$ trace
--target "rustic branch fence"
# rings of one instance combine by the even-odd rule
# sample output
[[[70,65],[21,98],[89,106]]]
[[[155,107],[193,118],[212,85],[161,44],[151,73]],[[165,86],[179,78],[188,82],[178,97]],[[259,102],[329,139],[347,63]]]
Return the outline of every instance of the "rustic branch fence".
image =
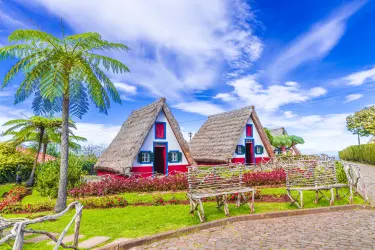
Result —
[[[56,250],[60,247],[74,249],[78,249],[78,241],[79,235],[80,225],[82,214],[83,205],[77,201],[68,205],[66,209],[59,213],[53,215],[49,215],[34,219],[31,220],[27,219],[6,219],[0,216],[0,237],[2,237],[0,240],[0,244],[6,243],[11,245],[9,241],[14,238],[13,250],[23,250],[24,237],[25,233],[39,234],[43,234],[47,236],[52,240],[56,242],[54,250]],[[27,229],[27,226],[34,224],[43,222],[48,221],[53,221],[61,217],[66,214],[69,210],[75,208],[75,214],[71,220],[62,232],[58,238],[57,238],[52,234],[46,231],[39,230]],[[73,223],[75,221],[74,234],[74,238],[73,245],[66,245],[62,242],[68,230]],[[8,228],[12,228],[9,234],[3,237],[3,231]]]

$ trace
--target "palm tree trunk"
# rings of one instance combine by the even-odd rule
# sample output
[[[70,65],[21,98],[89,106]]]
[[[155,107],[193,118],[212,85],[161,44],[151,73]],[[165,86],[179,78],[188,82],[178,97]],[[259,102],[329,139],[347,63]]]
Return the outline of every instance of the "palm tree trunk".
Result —
[[[42,163],[45,163],[46,153],[48,144],[47,143],[43,143],[43,152],[42,159]]]
[[[61,146],[61,156],[60,175],[58,195],[55,207],[55,212],[60,212],[66,208],[67,198],[68,168],[69,146],[68,142],[69,136],[69,91],[66,92],[63,97],[62,120]]]
[[[30,187],[34,186],[35,180],[35,173],[41,148],[44,135],[44,128],[41,128],[40,132],[40,136],[39,140],[38,149],[36,154],[32,171],[30,176],[26,183],[25,182],[26,187]]]

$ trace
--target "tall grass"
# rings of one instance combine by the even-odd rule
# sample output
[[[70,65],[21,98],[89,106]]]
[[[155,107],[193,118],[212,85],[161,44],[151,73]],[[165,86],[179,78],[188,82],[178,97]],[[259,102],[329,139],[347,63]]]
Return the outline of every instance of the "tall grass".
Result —
[[[375,165],[375,144],[364,144],[362,145],[350,146],[341,151],[339,151],[339,155],[340,159],[344,160],[360,162]]]

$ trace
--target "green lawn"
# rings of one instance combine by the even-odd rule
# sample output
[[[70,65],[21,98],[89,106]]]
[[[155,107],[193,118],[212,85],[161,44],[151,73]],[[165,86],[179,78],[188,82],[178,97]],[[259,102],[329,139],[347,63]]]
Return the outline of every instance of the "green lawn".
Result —
[[[163,206],[130,206],[123,208],[95,209],[84,209],[81,228],[81,233],[87,238],[94,236],[109,236],[113,240],[120,237],[131,238],[140,237],[157,233],[189,226],[199,224],[199,219],[189,214],[189,205],[167,205]],[[73,211],[56,221],[33,225],[33,228],[46,230],[52,232],[61,232],[73,215]],[[255,207],[256,213],[261,213],[285,210],[290,209],[297,209],[297,206],[291,206],[289,202],[271,203],[266,203],[256,202]],[[224,212],[216,208],[216,203],[207,201],[204,205],[207,220],[210,221],[225,217]],[[308,208],[329,206],[329,202],[322,199],[318,204],[314,204],[315,192],[304,192],[305,207]],[[141,201],[151,201],[156,194],[147,194],[129,193],[116,196],[123,196],[130,202]],[[250,213],[247,205],[237,209],[234,204],[229,204],[231,216]],[[278,196],[286,193],[285,188],[266,188],[261,190],[261,194],[272,194]],[[186,199],[185,192],[178,192],[176,193],[163,193],[162,195],[165,200],[171,199],[173,196],[177,199]],[[43,242],[38,244],[26,244],[24,249],[52,249]],[[27,202],[22,202],[25,204],[32,202],[40,201],[40,194],[34,191],[30,197],[25,197]],[[30,216],[34,217],[49,214],[45,212],[43,213],[28,214],[22,215],[18,214],[14,215],[3,215],[6,217],[21,217]],[[335,202],[335,205],[339,205],[348,204],[348,200],[345,198]],[[358,204],[365,203],[361,197],[355,196],[354,201]],[[11,248],[6,246],[0,246],[1,250]],[[70,233],[74,230],[72,226]]]
[[[5,193],[10,191],[13,186],[14,188],[15,184],[3,184],[5,185],[0,185],[0,201],[1,201],[4,194]]]

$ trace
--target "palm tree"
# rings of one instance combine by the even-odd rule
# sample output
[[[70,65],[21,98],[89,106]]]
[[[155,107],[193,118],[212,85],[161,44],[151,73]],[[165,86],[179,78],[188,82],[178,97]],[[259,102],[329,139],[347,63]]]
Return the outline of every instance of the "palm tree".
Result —
[[[123,44],[104,41],[98,33],[91,32],[68,36],[63,35],[61,39],[39,30],[16,30],[9,36],[8,40],[17,44],[0,47],[0,59],[15,58],[20,60],[11,68],[5,77],[1,88],[6,87],[19,72],[25,72],[25,77],[16,94],[16,102],[23,101],[33,93],[37,92],[46,100],[52,103],[61,100],[62,121],[63,123],[61,137],[61,159],[59,188],[55,211],[59,212],[66,208],[67,194],[67,178],[69,147],[68,143],[69,133],[68,124],[71,105],[71,96],[79,93],[82,99],[89,97],[99,110],[101,112],[106,114],[110,104],[110,98],[116,102],[121,103],[120,97],[114,85],[103,69],[117,73],[129,72],[127,66],[115,59],[94,52],[106,50],[128,51],[128,47]]]
[[[29,187],[33,186],[35,181],[35,172],[38,161],[38,157],[40,152],[45,132],[48,129],[54,129],[61,125],[61,119],[59,120],[55,118],[50,118],[38,116],[34,116],[27,119],[21,119],[11,120],[5,123],[3,126],[12,126],[6,130],[3,134],[4,136],[9,135],[13,136],[12,140],[18,145],[24,142],[29,141],[30,136],[34,134],[34,140],[38,142],[38,146],[37,153],[35,157],[33,168],[30,176],[28,180],[25,185]]]

